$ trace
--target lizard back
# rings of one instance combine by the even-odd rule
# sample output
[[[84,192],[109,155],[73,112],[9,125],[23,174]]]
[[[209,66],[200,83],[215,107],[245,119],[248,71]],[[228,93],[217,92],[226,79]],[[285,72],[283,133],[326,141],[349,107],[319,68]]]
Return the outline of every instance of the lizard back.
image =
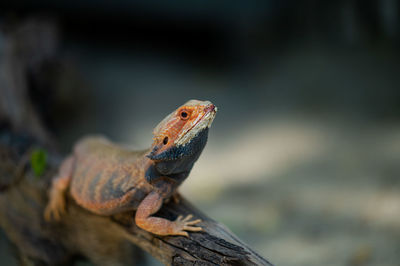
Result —
[[[147,151],[130,151],[113,144],[104,138],[97,137],[83,139],[74,148],[75,166],[72,178],[70,190],[72,196],[78,204],[96,213],[106,215],[128,210],[135,210],[139,204],[143,199],[152,189],[151,185],[146,182],[140,160]]]

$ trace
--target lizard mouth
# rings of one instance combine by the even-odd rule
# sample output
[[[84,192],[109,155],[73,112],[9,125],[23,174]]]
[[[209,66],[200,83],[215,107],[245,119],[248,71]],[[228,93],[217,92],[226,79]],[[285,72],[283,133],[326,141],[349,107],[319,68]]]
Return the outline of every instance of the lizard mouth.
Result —
[[[202,116],[195,120],[189,128],[181,133],[175,141],[174,144],[177,146],[183,146],[187,144],[188,143],[203,130],[210,127],[216,115],[217,110],[216,106],[210,103],[204,110],[205,112]]]

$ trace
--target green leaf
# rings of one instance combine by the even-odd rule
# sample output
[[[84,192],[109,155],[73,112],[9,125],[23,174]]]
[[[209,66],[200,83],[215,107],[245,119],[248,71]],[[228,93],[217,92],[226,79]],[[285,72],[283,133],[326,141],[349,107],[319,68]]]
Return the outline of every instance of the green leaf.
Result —
[[[45,150],[41,149],[35,149],[32,153],[30,163],[31,161],[31,166],[36,176],[39,177],[43,174],[46,168],[47,162],[47,154]]]

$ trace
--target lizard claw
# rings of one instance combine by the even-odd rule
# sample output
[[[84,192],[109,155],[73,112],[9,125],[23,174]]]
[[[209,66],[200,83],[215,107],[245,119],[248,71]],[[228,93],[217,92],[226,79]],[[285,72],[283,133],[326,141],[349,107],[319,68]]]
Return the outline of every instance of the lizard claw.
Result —
[[[193,215],[189,214],[184,219],[182,215],[179,215],[178,217],[175,221],[176,230],[175,235],[180,235],[188,237],[190,235],[185,231],[189,231],[198,232],[203,230],[202,228],[197,226],[192,226],[201,222],[201,219],[191,220],[193,217]]]

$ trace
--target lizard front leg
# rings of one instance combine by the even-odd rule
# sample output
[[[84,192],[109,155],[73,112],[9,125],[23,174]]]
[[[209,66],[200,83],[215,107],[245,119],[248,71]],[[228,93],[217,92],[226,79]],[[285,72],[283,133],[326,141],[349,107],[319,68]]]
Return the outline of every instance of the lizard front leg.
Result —
[[[192,215],[189,215],[183,219],[181,215],[174,221],[170,221],[166,219],[152,216],[151,215],[157,212],[162,206],[163,198],[158,192],[154,191],[145,197],[145,198],[140,204],[136,212],[135,219],[136,224],[141,228],[149,232],[159,235],[176,235],[189,236],[186,231],[202,231],[202,228],[194,225],[199,223],[202,221],[199,219],[191,221]]]
[[[60,168],[59,173],[52,181],[52,184],[50,190],[49,197],[49,201],[45,209],[44,213],[44,217],[46,221],[50,221],[53,219],[57,221],[60,220],[62,214],[66,213],[66,205],[65,192],[68,188],[72,177],[73,168],[74,170],[75,161],[74,157],[71,156],[64,160]]]

